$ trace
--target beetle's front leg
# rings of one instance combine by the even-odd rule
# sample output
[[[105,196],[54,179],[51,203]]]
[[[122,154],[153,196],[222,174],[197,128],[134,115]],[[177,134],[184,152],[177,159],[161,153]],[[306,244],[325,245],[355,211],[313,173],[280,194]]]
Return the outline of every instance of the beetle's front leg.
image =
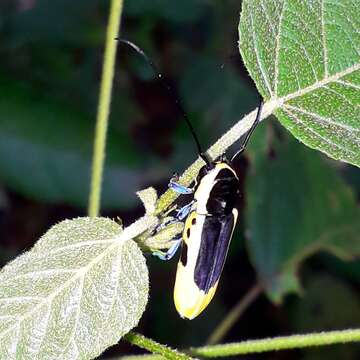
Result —
[[[176,173],[175,172],[169,182],[168,187],[176,192],[180,194],[192,194],[194,191],[194,189],[182,185],[178,183],[179,177],[180,176]]]

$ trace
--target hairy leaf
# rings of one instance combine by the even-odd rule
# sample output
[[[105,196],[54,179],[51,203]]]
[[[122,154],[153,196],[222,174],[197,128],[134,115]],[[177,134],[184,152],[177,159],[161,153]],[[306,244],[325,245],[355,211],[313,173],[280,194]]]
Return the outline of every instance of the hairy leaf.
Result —
[[[29,252],[25,253],[3,268],[0,275],[0,359],[89,359],[98,355],[111,345],[116,343],[126,333],[138,323],[146,305],[148,293],[148,274],[145,260],[136,244],[125,236],[119,225],[109,219],[101,218],[80,218],[64,221],[50,229]]]
[[[360,7],[353,0],[336,1],[318,0],[312,1],[294,0],[244,0],[239,28],[240,36],[240,50],[247,68],[264,98],[274,102],[276,115],[282,124],[297,138],[310,147],[317,149],[336,159],[360,166],[360,31]]]
[[[262,157],[257,159],[253,175],[247,181],[248,196],[247,219],[250,232],[250,238],[248,244],[251,259],[256,268],[260,280],[264,282],[269,296],[275,301],[280,301],[284,294],[299,289],[296,273],[300,263],[309,256],[320,250],[327,250],[344,259],[350,259],[360,254],[360,210],[357,205],[354,195],[346,184],[338,177],[336,173],[328,164],[324,163],[318,154],[297,144],[292,140],[289,144],[278,146],[275,150],[274,158]]]

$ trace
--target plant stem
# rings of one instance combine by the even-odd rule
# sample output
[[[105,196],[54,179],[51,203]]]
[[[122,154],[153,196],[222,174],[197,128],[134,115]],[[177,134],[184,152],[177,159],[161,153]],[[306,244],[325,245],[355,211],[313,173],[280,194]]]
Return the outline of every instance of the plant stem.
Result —
[[[241,138],[250,128],[255,119],[258,110],[256,109],[246,115],[230,129],[214,144],[205,152],[210,156],[211,159],[216,159],[221,155],[233,144]],[[188,187],[198,173],[200,169],[205,163],[202,159],[198,158],[183,174],[179,179],[179,183]],[[157,204],[156,215],[160,214],[168,208],[175,200],[179,196],[171,189],[165,192],[160,198]],[[273,113],[274,110],[280,105],[273,101],[269,101],[264,104],[261,115],[261,121]]]
[[[107,28],[105,49],[99,100],[96,123],[93,160],[92,165],[91,184],[88,210],[89,216],[98,216],[100,207],[101,191],[102,180],[105,155],[106,136],[107,132],[111,100],[112,87],[117,46],[117,41],[115,40],[118,36],[123,5],[123,0],[112,0],[110,9],[109,20]]]
[[[321,346],[335,344],[340,344],[360,341],[360,329],[351,329],[347,330],[313,333],[302,335],[296,335],[263,339],[259,340],[252,340],[229,344],[208,346],[190,349],[189,353],[196,356],[213,357],[221,357],[245,354],[292,349],[316,346]]]
[[[256,284],[256,285],[252,287],[244,297],[240,299],[240,300],[231,310],[215,329],[212,333],[208,339],[206,343],[212,345],[221,342],[228,332],[238,320],[245,311],[256,299],[262,291],[263,289],[260,284]]]
[[[193,359],[189,356],[184,354],[158,343],[151,339],[145,337],[145,336],[138,334],[134,332],[130,332],[124,336],[124,339],[131,343],[140,347],[154,354],[160,355],[167,359],[184,360],[188,360]]]

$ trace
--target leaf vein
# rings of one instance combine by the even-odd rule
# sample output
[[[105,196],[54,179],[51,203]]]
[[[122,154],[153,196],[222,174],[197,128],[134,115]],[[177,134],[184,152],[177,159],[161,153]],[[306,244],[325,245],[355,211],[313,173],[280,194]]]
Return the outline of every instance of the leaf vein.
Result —
[[[343,80],[336,80],[335,82],[347,87],[351,87],[356,89],[359,90],[360,90],[360,86]]]
[[[262,65],[262,64],[259,52],[257,45],[257,41],[256,34],[254,27],[253,20],[252,8],[251,6],[249,13],[250,17],[251,31],[250,30],[253,40],[254,46],[254,50],[255,52],[258,65],[264,81],[267,88],[271,97],[273,97],[273,95],[271,87],[265,71]]]
[[[321,0],[321,16],[322,42],[323,49],[324,69],[324,73],[325,79],[328,75],[328,58],[326,42],[325,22],[324,5],[324,0]]]
[[[12,281],[20,279],[26,277],[39,275],[41,276],[42,275],[46,276],[47,275],[56,275],[60,273],[73,273],[77,271],[77,269],[45,269],[47,270],[42,270],[34,271],[22,274],[17,275],[13,277],[6,279],[5,282],[8,281]]]
[[[292,22],[292,25],[298,27],[299,27],[300,24],[303,31],[305,30],[308,34],[312,35],[313,39],[314,40],[322,46],[324,46],[323,45],[318,33],[317,33],[310,27],[309,27],[308,23],[301,18],[298,14],[290,10],[287,11],[291,14],[292,14],[294,19],[296,19],[296,23]],[[291,39],[294,39],[290,37],[288,37]]]
[[[276,41],[275,58],[275,82],[274,86],[275,88],[274,93],[276,98],[278,94],[278,89],[277,91],[278,86],[279,68],[279,58],[280,46],[281,34],[281,30],[283,15],[286,2],[286,0],[282,1],[282,7],[281,7],[279,19],[278,30],[276,37]]]
[[[359,105],[357,104],[353,104],[347,97],[342,94],[331,88],[327,85],[325,85],[324,88],[329,91],[333,93],[337,96],[341,98],[352,107],[354,106],[359,107]]]
[[[61,247],[55,249],[55,250],[47,252],[47,256],[50,256],[59,252],[83,247],[92,245],[96,245],[101,244],[99,245],[111,243],[117,240],[113,239],[115,238],[110,238],[108,239],[101,240],[85,241],[79,242],[74,244],[68,245]]]
[[[109,319],[111,315],[113,309],[115,305],[115,302],[117,298],[117,294],[119,287],[120,279],[119,277],[120,269],[122,266],[122,261],[120,251],[120,247],[117,252],[116,258],[116,262],[117,280],[115,284],[115,285],[112,298],[111,300],[111,304],[108,311],[107,318]]]
[[[339,24],[335,22],[328,22],[328,23],[337,27],[338,27],[341,32],[345,34],[346,37],[349,41],[352,46],[352,47],[357,54],[358,56],[359,54],[359,50],[354,42],[354,41],[351,34],[347,33],[349,32],[345,30],[344,27]],[[341,44],[338,41],[336,42],[339,44]],[[351,22],[349,23],[353,26]]]
[[[37,296],[18,296],[14,297],[10,297],[0,298],[0,302],[7,302],[20,301],[24,301],[39,300],[39,301],[43,299],[43,297]]]
[[[70,345],[73,340],[75,345],[76,345],[75,336],[79,321],[81,310],[81,304],[83,293],[83,289],[84,285],[85,273],[84,276],[80,277],[80,282],[79,287],[80,285],[79,291],[80,289],[79,295],[80,293],[80,298],[78,304],[75,315],[75,319],[74,324],[71,335],[69,336],[69,340],[66,346],[64,346],[65,351],[67,351],[67,349]]]
[[[52,299],[47,307],[47,311],[45,316],[41,319],[41,323],[43,323],[45,320],[45,327],[42,336],[38,345],[37,354],[41,353],[40,352],[41,346],[46,335],[48,326],[49,325],[49,321],[51,309],[51,305]],[[21,322],[21,321],[19,318],[19,327]]]
[[[286,102],[290,100],[304,95],[310,92],[318,89],[322,87],[331,82],[335,81],[360,69],[360,63],[357,63],[329,77],[327,77],[321,80],[316,83],[285,96],[281,98],[278,98],[277,101],[281,103]]]
[[[323,117],[318,114],[311,112],[308,111],[302,108],[287,104],[283,107],[288,109],[297,111],[310,116],[315,120],[319,120],[319,122],[328,123],[335,126],[342,128],[350,132],[360,132],[360,129],[347,125],[342,123],[336,122],[329,118]]]
[[[85,273],[89,269],[95,264],[101,260],[108,252],[108,251],[112,250],[117,246],[121,246],[124,242],[117,241],[112,244],[100,254],[96,256],[93,260],[90,261],[88,265],[84,267],[79,269],[75,275],[66,281],[60,286],[54,292],[48,296],[43,298],[33,309],[24,315],[19,318],[19,323],[31,316],[35,312],[44,304],[51,303],[52,299],[54,298],[70,284]],[[10,326],[9,328],[4,331],[0,334],[0,339],[13,329],[14,326]]]
[[[283,36],[296,44],[296,48],[302,51],[304,55],[304,58],[308,63],[311,69],[316,82],[320,81],[319,80],[315,69],[311,58],[305,46],[295,38],[290,37],[286,35]],[[301,89],[301,87],[299,84],[299,89]]]
[[[273,35],[276,36],[276,32],[273,24],[268,13],[268,11],[263,0],[260,0],[260,5],[266,18],[267,22],[268,23],[270,28]]]
[[[287,112],[290,117],[294,120],[299,123],[306,129],[310,132],[312,133],[320,139],[334,148],[338,148],[342,150],[346,153],[348,153],[350,152],[356,155],[356,151],[355,153],[353,150],[345,148],[342,146],[338,144],[334,143],[328,139],[324,137],[316,131],[310,127],[308,126],[302,121],[293,113],[289,110],[284,107],[284,111]]]

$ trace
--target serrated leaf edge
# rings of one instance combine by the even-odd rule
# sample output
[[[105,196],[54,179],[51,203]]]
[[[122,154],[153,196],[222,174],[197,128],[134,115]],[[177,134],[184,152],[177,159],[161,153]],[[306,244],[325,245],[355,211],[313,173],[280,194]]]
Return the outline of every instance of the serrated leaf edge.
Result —
[[[118,246],[119,250],[126,242],[134,238],[142,233],[150,226],[155,226],[157,223],[157,218],[152,216],[144,216],[125,229],[118,235],[111,239],[100,240],[96,241],[83,242],[73,245],[82,246],[85,244],[104,243],[114,243],[93,259],[85,266],[79,269],[74,270],[74,271],[67,269],[63,272],[76,272],[76,274],[66,281],[52,293],[45,297],[38,297],[34,296],[24,297],[12,297],[8,300],[14,301],[28,299],[42,299],[33,309],[22,316],[12,316],[17,319],[16,323],[12,325],[1,333],[0,334],[0,339],[4,338],[9,332],[14,331],[18,333],[21,323],[33,315],[37,310],[43,306],[51,307],[51,303],[56,296],[74,281],[80,279],[82,285],[87,272],[92,266],[97,263],[108,254],[109,251],[114,249]],[[55,250],[61,250],[74,246],[70,245]],[[5,301],[8,299],[3,297],[0,301]],[[28,273],[23,275],[28,276]]]

